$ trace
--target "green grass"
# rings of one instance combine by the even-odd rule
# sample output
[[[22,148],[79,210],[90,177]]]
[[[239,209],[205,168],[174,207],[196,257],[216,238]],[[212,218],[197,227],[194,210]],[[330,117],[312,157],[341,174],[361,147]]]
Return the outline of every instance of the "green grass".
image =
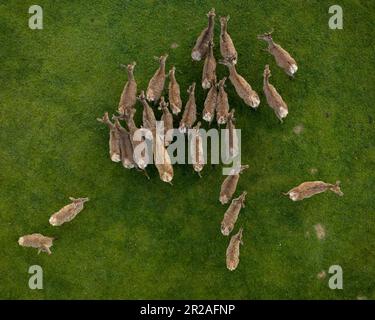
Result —
[[[374,89],[375,84],[373,26],[375,6],[373,1],[170,1],[98,1],[96,5],[83,1],[36,1],[44,10],[44,30],[31,31],[28,27],[28,7],[36,2],[27,0],[0,3],[0,179],[1,183],[0,204],[0,298],[5,299],[176,299],[355,299],[359,296],[375,299],[375,259],[373,247],[375,240],[374,174],[375,170]],[[196,38],[206,23],[206,14],[213,5],[219,15],[230,15],[229,30],[239,54],[238,70],[262,97],[259,111],[250,110],[236,95],[229,82],[227,88],[231,106],[237,110],[237,127],[242,129],[242,159],[251,167],[240,179],[238,191],[248,190],[247,206],[241,213],[237,226],[244,226],[244,244],[241,248],[241,262],[236,272],[229,272],[225,265],[225,251],[229,240],[220,234],[220,223],[225,209],[217,200],[223,178],[220,166],[206,166],[201,180],[192,170],[191,166],[176,166],[173,187],[160,181],[156,169],[150,169],[151,181],[138,172],[126,170],[110,161],[108,154],[108,131],[94,119],[106,112],[115,112],[126,76],[119,64],[137,60],[135,74],[139,89],[144,89],[157,66],[152,56],[169,52],[168,68],[174,63],[185,102],[187,86],[194,81],[200,83],[202,63],[193,63],[189,55]],[[275,64],[273,58],[261,50],[266,46],[255,35],[275,28],[274,38],[297,59],[299,70],[294,80],[290,80]],[[323,180],[332,182],[342,180],[343,198],[328,192],[295,204],[280,193],[307,180]],[[283,125],[279,123],[262,95],[262,74],[265,63],[270,64],[273,75],[271,80],[289,105],[290,113]],[[70,223],[56,229],[48,224],[49,216],[68,202],[68,196],[88,196],[91,200],[84,211]],[[34,232],[57,236],[51,257],[17,245],[17,237]],[[334,264],[342,265],[344,273],[344,290],[329,290],[328,279],[318,281],[316,274]],[[344,11],[344,30],[328,29],[328,6],[341,3]],[[27,269],[35,263],[44,268],[44,290],[29,290]],[[324,225],[327,231],[326,240],[318,241],[312,228],[317,223]],[[197,106],[202,110],[204,98],[203,90],[197,85]],[[219,24],[217,18],[215,27],[216,55],[219,58]],[[292,129],[301,123],[305,130],[297,136]],[[218,78],[227,75],[226,67],[218,66]],[[174,41],[180,46],[176,49],[169,48]],[[318,172],[312,176],[310,168],[317,168]],[[137,121],[142,113],[138,104]]]

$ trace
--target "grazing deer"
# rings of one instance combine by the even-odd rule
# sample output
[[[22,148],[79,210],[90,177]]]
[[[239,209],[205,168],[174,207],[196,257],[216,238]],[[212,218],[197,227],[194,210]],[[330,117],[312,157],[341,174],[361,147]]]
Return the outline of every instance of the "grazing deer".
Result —
[[[180,87],[175,77],[175,67],[173,66],[169,72],[169,79],[170,79],[168,91],[169,102],[172,113],[176,115],[180,113],[182,106],[182,101],[180,95]]]
[[[238,183],[239,177],[242,172],[250,166],[246,165],[243,165],[239,168],[237,168],[233,170],[232,174],[227,176],[223,182],[221,186],[221,188],[219,200],[221,204],[225,204],[228,203],[231,199],[236,189]]]
[[[216,16],[214,7],[207,13],[208,21],[208,27],[207,27],[203,30],[198,38],[194,47],[192,50],[192,52],[191,56],[193,60],[198,61],[205,57],[208,52],[209,43],[213,38],[214,34],[214,30],[215,16]]]
[[[231,237],[231,238],[230,242],[226,251],[226,263],[227,267],[230,271],[234,271],[237,267],[239,263],[240,249],[240,245],[243,245],[242,237],[243,233],[243,228],[240,228],[239,232]]]
[[[78,198],[76,199],[72,197],[68,197],[72,202],[61,209],[50,217],[49,222],[52,226],[59,226],[74,219],[84,208],[84,203],[90,200],[88,199],[90,198]]]
[[[38,254],[42,251],[48,253],[49,255],[52,253],[50,249],[53,245],[53,240],[56,238],[45,236],[44,235],[37,233],[33,233],[35,234],[25,235],[19,238],[18,242],[20,246],[37,248],[38,250]]]
[[[237,73],[236,68],[233,61],[225,60],[221,60],[218,62],[228,67],[230,73],[229,78],[235,89],[238,95],[246,104],[255,109],[259,106],[260,100],[258,94],[253,90],[251,86],[242,76]]]
[[[229,150],[228,154],[230,160],[231,159],[235,157],[239,154],[239,145],[238,138],[234,122],[235,122],[234,114],[235,110],[233,108],[232,111],[228,114],[226,127],[227,131],[225,135],[226,141],[226,146],[227,146]]]
[[[216,83],[216,60],[214,56],[213,49],[214,44],[212,40],[209,43],[209,48],[208,53],[205,59],[203,70],[202,81],[202,88],[204,89],[208,89],[213,85]]]
[[[134,117],[136,110],[137,109],[132,109],[132,110],[124,114],[124,115],[120,117],[123,118],[127,124],[128,130],[129,128],[130,139],[133,146],[133,151],[134,151],[142,144],[144,143],[145,139],[144,137],[140,138],[141,139],[136,139],[135,136],[137,133],[140,133],[140,129],[136,125],[134,121]],[[143,149],[139,157],[138,158],[138,153],[134,152],[133,157],[134,160],[137,166],[140,170],[144,170],[144,171],[147,177],[147,174],[145,170],[149,162],[149,156],[147,151]]]
[[[291,200],[295,201],[299,201],[304,199],[309,198],[317,194],[322,193],[329,190],[340,196],[344,195],[340,188],[340,181],[338,181],[334,184],[326,183],[322,181],[314,181],[310,182],[305,182],[287,192],[282,194],[288,195]]]
[[[216,116],[217,122],[220,126],[220,124],[225,124],[227,120],[227,116],[229,111],[229,107],[228,98],[227,94],[224,89],[225,82],[227,78],[225,76],[223,79],[219,81],[218,86],[218,92],[217,103]]]
[[[109,148],[110,157],[113,162],[120,162],[121,160],[120,142],[120,138],[117,130],[113,123],[112,123],[109,118],[108,113],[107,111],[102,118],[98,118],[97,120],[107,125],[110,131]]]
[[[244,203],[246,198],[247,192],[245,191],[237,198],[233,199],[229,207],[226,211],[224,215],[224,217],[221,223],[221,231],[223,235],[227,236],[231,233],[238,218],[241,208],[245,208],[245,204]]]
[[[221,30],[220,41],[220,48],[222,57],[226,60],[233,61],[231,62],[235,65],[237,62],[237,52],[235,48],[232,40],[230,36],[227,31],[227,24],[229,20],[229,16],[225,17],[220,17]]]
[[[157,102],[162,94],[164,87],[166,75],[165,68],[166,60],[168,56],[168,54],[159,57],[154,57],[155,59],[159,61],[159,67],[149,82],[148,87],[146,91],[146,96],[148,101],[150,101]]]
[[[218,93],[216,83],[213,83],[208,93],[204,103],[203,116],[202,115],[203,120],[207,121],[207,122],[211,123],[214,118],[216,107],[217,109],[217,101]]]
[[[199,177],[201,177],[201,172],[203,169],[205,163],[202,137],[199,130],[200,130],[201,122],[198,122],[196,126],[191,131],[190,151],[191,155],[193,158],[193,167],[194,171],[198,173]]]
[[[164,124],[164,140],[165,146],[167,146],[172,142],[173,138],[173,117],[171,113],[168,108],[168,104],[169,103],[165,102],[163,95],[160,99],[159,110],[162,110],[163,114],[161,118],[161,122],[162,120]]]
[[[181,133],[185,133],[188,129],[192,128],[192,127],[196,120],[196,112],[195,91],[195,85],[196,87],[195,81],[189,88],[187,92],[189,93],[189,98],[185,106],[184,112],[182,118],[180,122],[179,129]]]
[[[124,168],[129,169],[134,168],[135,164],[133,157],[133,146],[131,141],[130,134],[124,127],[122,127],[119,121],[118,117],[113,117],[113,118],[115,122],[115,126],[118,131],[118,132],[120,139],[120,140],[121,161],[124,167]]]
[[[286,103],[284,102],[282,98],[273,85],[269,83],[269,79],[271,75],[271,72],[268,65],[265,66],[264,75],[264,79],[263,90],[269,105],[274,111],[278,119],[282,122],[283,122],[283,118],[285,118],[288,114],[288,107]]]
[[[128,79],[128,80],[125,85],[122,93],[121,96],[118,108],[118,112],[121,114],[125,113],[127,109],[131,109],[135,106],[136,102],[137,85],[134,76],[134,69],[136,65],[136,62],[133,62],[133,63],[126,66],[124,65],[120,65],[123,67],[127,69]]]
[[[142,104],[143,106],[143,117],[142,115],[143,123],[143,128],[151,130],[153,134],[156,129],[156,117],[155,117],[153,109],[151,108],[147,102],[144,91],[142,90],[140,95],[138,98]]]
[[[268,47],[266,50],[272,55],[273,55],[278,66],[282,68],[288,75],[293,77],[296,72],[297,72],[298,68],[296,61],[291,57],[291,55],[278,44],[274,43],[271,34],[273,31],[260,35],[258,35],[258,39],[266,41],[268,43]]]
[[[162,181],[172,184],[171,182],[173,178],[174,174],[173,166],[172,166],[170,157],[167,150],[164,145],[164,141],[161,139],[160,135],[155,135],[154,138],[154,159],[155,165],[159,173],[159,176]]]

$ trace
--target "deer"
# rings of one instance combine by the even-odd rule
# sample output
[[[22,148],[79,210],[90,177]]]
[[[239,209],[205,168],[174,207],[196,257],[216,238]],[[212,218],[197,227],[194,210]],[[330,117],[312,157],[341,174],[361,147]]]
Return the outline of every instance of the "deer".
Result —
[[[293,201],[300,201],[304,199],[309,198],[317,194],[325,192],[329,190],[340,196],[344,195],[340,188],[340,181],[338,181],[334,184],[326,183],[322,181],[309,181],[305,182],[283,194],[288,196]]]
[[[243,100],[245,104],[255,109],[257,109],[260,103],[259,95],[253,90],[251,86],[237,71],[235,65],[232,60],[220,60],[219,63],[224,65],[228,67],[229,71],[229,78],[237,93],[239,97]]]
[[[220,124],[225,124],[227,120],[227,116],[229,111],[229,107],[228,98],[227,94],[224,89],[225,82],[227,78],[225,76],[223,79],[219,81],[218,85],[218,94],[217,101],[216,116],[217,122],[220,126]]]
[[[52,226],[61,226],[61,225],[74,219],[84,208],[84,203],[90,200],[88,199],[90,198],[77,198],[69,197],[69,198],[72,202],[61,209],[50,217],[49,222]]]
[[[209,46],[209,42],[213,39],[214,33],[215,16],[216,16],[214,7],[207,13],[208,21],[208,26],[202,31],[200,35],[196,41],[194,48],[192,50],[191,56],[194,61],[199,61],[207,55]]]
[[[238,138],[234,122],[235,122],[234,114],[235,110],[236,109],[232,109],[230,113],[228,114],[226,128],[227,130],[225,135],[226,141],[226,145],[228,148],[228,158],[231,159],[235,157],[239,154],[239,145]]]
[[[238,233],[232,236],[229,244],[226,251],[226,263],[227,267],[230,271],[234,271],[238,266],[239,262],[240,250],[240,245],[243,245],[242,236],[243,238],[243,228],[241,227],[238,232]]]
[[[113,118],[115,122],[115,126],[118,131],[118,132],[120,139],[121,163],[122,162],[124,168],[129,169],[131,169],[135,167],[135,163],[133,157],[133,146],[131,141],[130,134],[120,123],[118,117],[113,117]]]
[[[204,89],[208,89],[213,85],[216,83],[216,60],[214,56],[213,49],[214,45],[213,40],[209,41],[209,48],[208,53],[206,56],[203,69],[202,82],[202,88]]]
[[[163,121],[164,125],[164,145],[167,146],[172,142],[173,138],[173,117],[171,113],[168,108],[168,104],[165,100],[163,96],[160,99],[159,110],[162,110],[163,114],[162,113],[161,121]]]
[[[243,190],[243,193],[237,198],[233,199],[230,205],[226,211],[224,215],[224,217],[221,223],[221,233],[225,236],[229,236],[229,235],[232,231],[238,218],[241,208],[245,208],[245,204],[244,203],[246,199],[247,192]]]
[[[217,107],[217,100],[218,94],[217,87],[216,83],[213,83],[208,93],[204,103],[204,107],[202,116],[203,120],[207,121],[210,125],[212,121],[213,121],[215,113],[215,111]]]
[[[118,110],[119,114],[124,114],[128,108],[129,109],[134,108],[136,101],[137,88],[137,84],[134,77],[134,69],[136,65],[136,61],[131,64],[126,65],[128,66],[122,65],[120,66],[123,67],[127,69],[128,79],[128,80],[125,85],[123,91],[121,95],[120,100],[118,107]]]
[[[288,107],[287,105],[282,98],[273,85],[269,83],[269,79],[271,76],[271,72],[268,65],[265,66],[264,75],[264,79],[263,90],[267,100],[268,105],[273,109],[275,114],[277,117],[281,122],[282,123],[284,118],[288,115]]]
[[[230,36],[227,31],[227,24],[230,18],[229,16],[225,17],[220,17],[221,30],[220,39],[220,49],[222,57],[226,60],[233,61],[231,62],[235,65],[237,62],[237,52],[235,48],[232,40]]]
[[[40,254],[40,252],[46,252],[49,256],[52,253],[50,249],[53,245],[53,241],[56,238],[52,237],[45,236],[39,233],[35,233],[33,234],[25,235],[20,237],[18,241],[19,246],[37,248],[38,250],[38,254]]]
[[[147,102],[145,94],[143,90],[142,89],[141,93],[137,99],[142,103],[143,107],[143,117],[142,115],[143,123],[143,128],[151,130],[153,133],[156,129],[156,117],[155,117],[153,109],[151,108]]]
[[[174,174],[174,172],[170,157],[167,150],[164,145],[164,141],[162,140],[160,135],[155,135],[154,140],[154,162],[159,174],[160,179],[164,182],[166,182],[172,185],[172,181]]]
[[[153,76],[150,80],[146,91],[146,97],[148,101],[156,103],[159,99],[162,94],[164,87],[166,75],[165,69],[166,59],[168,58],[168,54],[165,54],[159,57],[154,57],[154,59],[158,60],[159,64],[159,67]]]
[[[133,158],[136,164],[139,169],[144,171],[145,175],[148,177],[147,173],[145,170],[149,162],[149,156],[147,150],[142,150],[140,155],[138,157],[138,153],[135,151],[139,148],[142,148],[141,144],[145,144],[145,138],[140,136],[141,130],[136,125],[134,121],[134,116],[137,109],[132,109],[124,114],[124,115],[119,117],[120,119],[124,119],[126,123],[129,130],[130,138],[133,148]]]
[[[241,173],[245,170],[249,168],[249,166],[247,165],[243,165],[238,168],[234,168],[231,173],[231,174],[226,177],[221,186],[220,196],[219,199],[220,203],[224,205],[230,201],[233,195],[236,190],[239,178]]]
[[[175,76],[175,72],[176,68],[173,66],[169,72],[169,77],[170,81],[169,83],[168,90],[169,104],[172,111],[172,113],[176,115],[180,113],[182,106],[182,102],[180,94],[180,87],[177,81]]]
[[[189,98],[185,106],[184,112],[181,121],[180,120],[179,131],[184,134],[187,130],[187,129],[191,129],[196,120],[196,111],[195,92],[195,88],[196,84],[194,81],[191,86],[189,88],[187,92],[189,93]]]
[[[201,179],[201,172],[203,169],[205,163],[202,137],[199,130],[200,130],[201,122],[198,122],[196,126],[191,130],[189,130],[191,135],[190,146],[190,152],[193,158],[193,167],[194,171],[198,173],[198,174]]]
[[[110,157],[113,162],[120,162],[121,160],[120,142],[120,138],[118,132],[118,131],[115,126],[110,120],[108,114],[108,112],[106,112],[103,117],[104,118],[97,118],[98,121],[103,123],[107,125],[110,131],[109,145],[109,149]]]
[[[297,72],[298,68],[296,61],[291,57],[291,55],[278,44],[274,43],[274,42],[271,35],[273,31],[273,29],[271,32],[265,33],[256,37],[259,38],[257,39],[266,41],[268,44],[268,48],[265,50],[267,51],[272,55],[273,55],[278,66],[282,68],[286,74],[294,78],[294,74]]]

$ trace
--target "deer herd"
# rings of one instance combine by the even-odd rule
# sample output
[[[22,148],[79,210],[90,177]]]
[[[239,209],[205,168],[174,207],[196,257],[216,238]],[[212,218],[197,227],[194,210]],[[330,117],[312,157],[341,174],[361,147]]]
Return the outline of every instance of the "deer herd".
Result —
[[[121,65],[127,72],[127,81],[123,89],[117,110],[118,114],[110,118],[107,111],[98,121],[106,125],[109,130],[109,155],[112,162],[121,162],[124,168],[129,169],[135,168],[144,172],[148,178],[146,168],[149,162],[149,156],[144,149],[139,156],[135,151],[148,137],[139,133],[146,128],[152,134],[153,156],[161,180],[168,183],[173,180],[174,172],[168,152],[166,148],[173,140],[174,116],[182,115],[177,129],[182,133],[189,133],[192,137],[190,151],[194,158],[193,169],[200,177],[204,164],[202,139],[199,133],[201,121],[197,122],[196,85],[194,81],[188,88],[188,99],[184,108],[181,98],[180,87],[175,75],[176,69],[173,65],[166,76],[166,64],[168,53],[156,58],[159,66],[150,80],[146,90],[137,95],[138,89],[134,74],[136,62],[126,65]],[[204,60],[201,85],[204,90],[208,90],[203,106],[202,119],[211,125],[216,115],[216,121],[219,126],[225,124],[229,130],[228,141],[230,155],[235,157],[238,153],[235,131],[234,109],[230,110],[228,98],[225,88],[227,77],[217,80],[216,71],[217,64],[214,54],[214,42],[215,8],[208,11],[208,25],[198,37],[191,53],[192,60],[199,61]],[[218,62],[228,68],[229,73],[228,77],[237,94],[247,106],[257,109],[260,103],[259,96],[246,79],[237,72],[238,55],[232,39],[228,32],[229,16],[220,18],[220,50],[222,58]],[[228,237],[234,229],[241,209],[245,207],[246,191],[242,192],[237,198],[233,198],[240,176],[249,166],[244,164],[231,172],[222,183],[219,198],[220,204],[225,205],[231,202],[224,215],[221,225],[221,233]],[[284,194],[289,196],[291,200],[298,201],[329,190],[341,196],[343,195],[338,182],[331,184],[320,181],[312,181],[303,183]],[[298,69],[296,62],[287,51],[273,41],[272,31],[258,36],[258,39],[266,41],[268,45],[267,51],[274,56],[277,65],[293,78]],[[263,92],[269,106],[273,109],[276,116],[281,122],[288,114],[288,106],[276,89],[269,81],[271,74],[270,67],[265,65],[263,77]],[[50,217],[49,221],[52,226],[59,226],[74,219],[83,209],[88,198],[70,198],[71,202]],[[231,237],[226,253],[226,265],[229,270],[235,270],[239,264],[240,246],[243,242],[243,227]],[[50,254],[54,238],[35,233],[19,237],[18,244],[25,247],[33,247]],[[156,133],[156,118],[153,107],[157,105],[162,114],[161,119],[164,125],[164,142]],[[142,127],[137,127],[134,119],[137,101],[143,106]],[[168,88],[168,102],[163,95],[167,77],[169,81]],[[122,125],[120,121],[125,121],[126,127]]]

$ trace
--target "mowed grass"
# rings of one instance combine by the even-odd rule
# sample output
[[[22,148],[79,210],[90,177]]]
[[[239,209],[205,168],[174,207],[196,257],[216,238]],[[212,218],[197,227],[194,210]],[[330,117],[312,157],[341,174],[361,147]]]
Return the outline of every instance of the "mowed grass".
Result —
[[[374,174],[375,170],[374,89],[374,43],[372,34],[375,9],[374,1],[338,1],[344,11],[344,30],[328,29],[328,9],[333,1],[119,1],[37,1],[44,8],[44,30],[31,31],[28,27],[28,7],[35,2],[27,0],[0,3],[0,179],[1,183],[0,202],[0,299],[355,299],[359,296],[375,299],[375,259],[373,247],[375,240]],[[218,15],[230,15],[229,30],[239,54],[237,69],[262,97],[258,111],[251,110],[237,97],[229,80],[226,87],[231,107],[236,109],[237,127],[242,129],[242,160],[251,168],[241,176],[237,192],[248,190],[247,206],[241,213],[234,232],[243,225],[244,235],[239,267],[235,272],[229,272],[225,265],[225,253],[229,239],[220,234],[220,223],[226,208],[217,201],[223,178],[220,165],[205,167],[201,180],[189,165],[176,165],[173,187],[160,181],[155,168],[149,169],[151,181],[135,170],[128,171],[108,158],[108,130],[95,120],[105,112],[115,113],[126,75],[119,65],[137,61],[135,74],[139,89],[144,89],[157,67],[153,57],[168,52],[167,69],[175,64],[184,102],[188,85],[196,80],[198,110],[202,111],[205,94],[200,85],[203,63],[192,63],[190,54],[196,38],[207,23],[206,13],[214,6]],[[299,70],[294,80],[290,80],[263,49],[267,44],[256,39],[256,35],[274,27],[274,38],[297,59]],[[328,192],[296,204],[281,194],[306,180],[342,181],[343,198]],[[283,124],[279,123],[262,94],[262,73],[268,62],[272,72],[271,80],[288,104],[290,113]],[[85,209],[74,221],[57,228],[48,224],[50,215],[69,202],[68,196],[91,198]],[[17,237],[35,232],[57,237],[51,256],[18,246]],[[335,264],[343,268],[344,290],[329,290],[327,278],[318,281],[317,274]],[[44,269],[44,290],[28,289],[28,268],[36,263]],[[324,240],[317,240],[313,226],[320,223],[327,232]],[[215,55],[219,58],[219,25],[217,17],[215,29]],[[219,79],[227,74],[226,68],[220,65],[217,70]],[[299,125],[304,126],[301,134],[295,134],[292,129]],[[137,120],[140,125],[141,108],[138,104]]]

